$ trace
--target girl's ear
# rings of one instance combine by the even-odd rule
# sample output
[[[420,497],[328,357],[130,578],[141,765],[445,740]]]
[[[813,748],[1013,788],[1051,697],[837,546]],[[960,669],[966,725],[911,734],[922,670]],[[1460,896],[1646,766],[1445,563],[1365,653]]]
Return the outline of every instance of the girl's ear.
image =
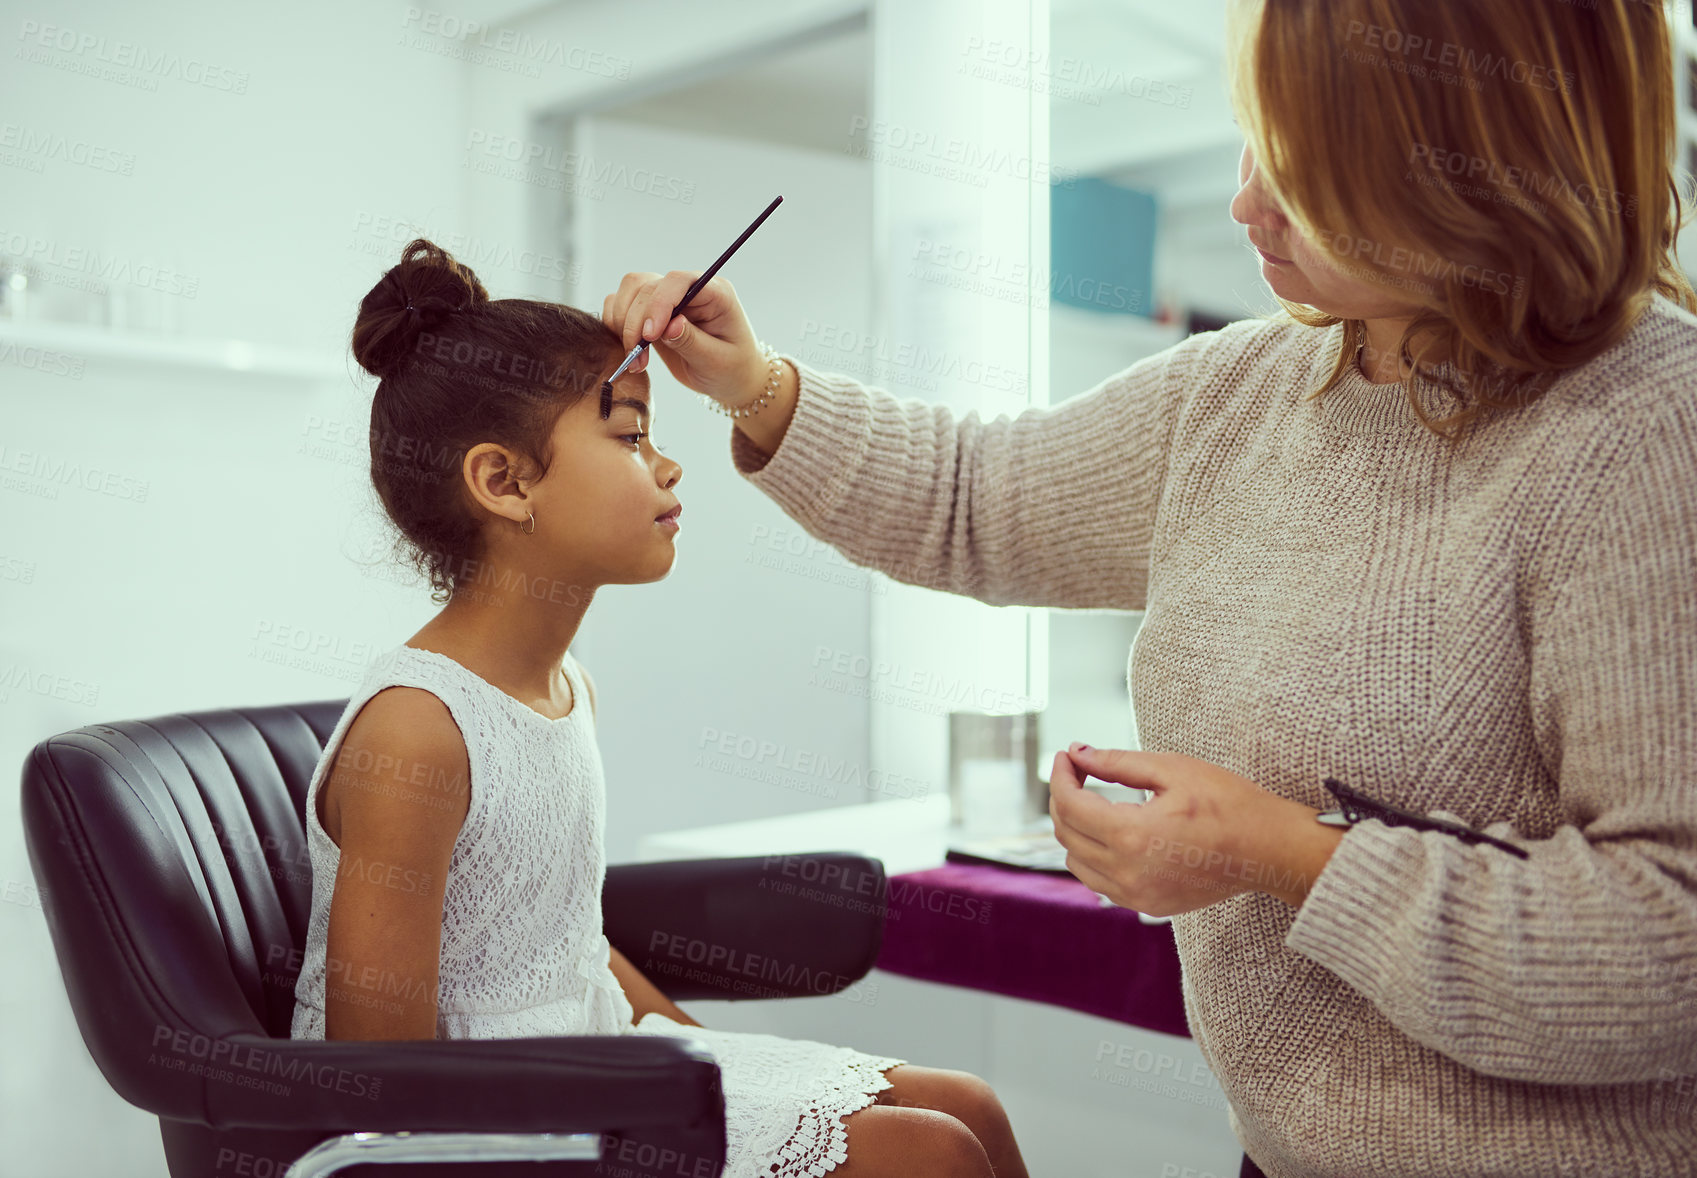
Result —
[[[523,491],[520,481],[516,476],[512,456],[500,445],[485,442],[473,447],[466,454],[463,467],[465,478],[474,497],[488,510],[522,524],[527,513],[516,497]]]

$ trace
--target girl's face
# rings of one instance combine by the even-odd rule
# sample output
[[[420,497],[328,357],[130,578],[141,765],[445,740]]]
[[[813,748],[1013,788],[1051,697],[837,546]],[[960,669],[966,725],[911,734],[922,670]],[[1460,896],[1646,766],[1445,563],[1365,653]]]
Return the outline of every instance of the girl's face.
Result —
[[[1250,243],[1259,250],[1262,274],[1274,293],[1292,302],[1307,305],[1334,316],[1349,319],[1395,318],[1412,314],[1418,309],[1387,296],[1383,290],[1347,273],[1325,255],[1288,218],[1267,189],[1257,168],[1252,148],[1246,142],[1240,160],[1240,190],[1230,205],[1232,218],[1247,227]]]
[[[654,424],[646,373],[624,374],[614,385],[610,416],[600,418],[600,384],[559,416],[552,433],[552,462],[544,477],[524,484],[524,500],[518,502],[518,527],[504,519],[486,520],[506,560],[530,573],[573,588],[578,596],[604,584],[641,583],[663,579],[674,565],[677,527],[658,519],[681,504],[674,490],[682,475],[682,466],[659,451],[650,435]],[[504,485],[484,483],[490,492],[513,491],[510,480]],[[528,512],[534,513],[535,533],[525,534]],[[609,374],[623,354],[602,370]]]

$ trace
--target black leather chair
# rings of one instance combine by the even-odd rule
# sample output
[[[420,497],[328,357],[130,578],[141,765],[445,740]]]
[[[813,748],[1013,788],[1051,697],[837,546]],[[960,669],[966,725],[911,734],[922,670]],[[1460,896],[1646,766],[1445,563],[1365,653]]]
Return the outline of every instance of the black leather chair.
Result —
[[[714,1178],[725,1162],[724,1107],[718,1066],[700,1040],[640,1035],[444,1041],[290,1041],[294,986],[310,909],[310,877],[303,825],[305,789],[347,699],[187,713],[79,728],[42,741],[30,751],[21,778],[26,842],[67,991],[84,1041],[109,1083],[124,1100],[157,1115],[172,1178],[272,1178],[327,1173],[401,1175],[579,1175]],[[882,939],[884,872],[881,862],[846,852],[801,857],[720,859],[611,866],[604,884],[604,928],[611,942],[675,1000],[813,995],[844,991],[873,967]],[[835,908],[795,880],[833,881],[856,902]]]

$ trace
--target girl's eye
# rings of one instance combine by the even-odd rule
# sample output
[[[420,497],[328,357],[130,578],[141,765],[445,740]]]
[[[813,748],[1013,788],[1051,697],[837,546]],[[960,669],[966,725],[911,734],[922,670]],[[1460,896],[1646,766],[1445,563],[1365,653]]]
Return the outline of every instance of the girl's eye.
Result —
[[[635,433],[620,435],[620,439],[629,441],[633,448],[640,449],[640,440],[651,436],[651,431],[641,431]],[[656,443],[652,443],[654,449],[661,454],[666,453],[665,448]]]

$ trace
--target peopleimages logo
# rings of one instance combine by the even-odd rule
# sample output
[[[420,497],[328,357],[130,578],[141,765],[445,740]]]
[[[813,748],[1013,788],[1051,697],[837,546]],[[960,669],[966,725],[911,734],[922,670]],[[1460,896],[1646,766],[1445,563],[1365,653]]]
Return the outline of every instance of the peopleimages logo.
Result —
[[[199,278],[148,259],[137,260],[78,245],[67,246],[54,240],[13,230],[0,229],[0,253],[47,268],[80,276],[94,282],[113,282],[136,286],[193,299],[198,294]]]
[[[644,971],[716,985],[753,997],[779,997],[804,991],[820,996],[835,995],[869,1006],[876,1003],[878,984],[849,976],[668,931],[658,930],[651,933]]]
[[[1321,231],[1317,237],[1337,255],[1337,260],[1328,260],[1327,265],[1344,273],[1367,272],[1367,267],[1349,265],[1365,259],[1380,270],[1391,271],[1390,281],[1398,286],[1432,289],[1439,283],[1454,281],[1465,286],[1504,296],[1520,297],[1525,285],[1524,277],[1485,266],[1431,255],[1419,250],[1397,245],[1388,246],[1384,243],[1342,231]]]
[[[82,379],[87,361],[83,357],[28,345],[20,346],[13,340],[0,341],[0,364],[8,364],[47,375],[63,376],[73,379]]]
[[[829,358],[826,362],[858,358],[905,372],[910,372],[930,381],[934,388],[938,377],[995,391],[1024,396],[1028,393],[1028,379],[1024,372],[986,363],[978,358],[954,351],[935,349],[920,341],[902,340],[804,319],[801,338],[819,346]]]
[[[1346,36],[1348,44],[1358,41],[1367,49],[1395,56],[1403,71],[1420,77],[1425,70],[1445,81],[1444,71],[1459,70],[1457,78],[1476,90],[1482,87],[1481,79],[1493,78],[1544,89],[1572,94],[1576,83],[1576,74],[1487,52],[1477,52],[1470,48],[1397,29],[1350,20]],[[1356,53],[1352,59],[1369,64],[1384,64],[1386,59]],[[1344,54],[1350,57],[1353,48],[1346,43]]]
[[[17,40],[24,42],[17,55],[51,65],[59,63],[42,60],[42,51],[54,51],[83,61],[137,72],[154,90],[159,78],[174,78],[189,84],[237,94],[245,94],[251,78],[247,72],[211,64],[194,57],[152,48],[126,40],[111,40],[107,37],[31,20],[23,20]]]
[[[69,703],[90,706],[97,704],[99,695],[99,685],[51,672],[39,670],[16,662],[2,662],[0,666],[0,703],[9,700],[12,690],[22,690],[46,698],[58,699]]]
[[[520,169],[518,176],[552,174],[585,182],[584,194],[596,194],[593,199],[602,199],[607,188],[623,188],[633,192],[691,204],[696,191],[695,182],[660,171],[650,166],[631,167],[622,161],[597,159],[593,156],[543,143],[474,128],[467,133],[465,149],[468,156],[481,155]]]
[[[829,789],[827,796],[836,796],[837,786],[906,798],[926,797],[928,784],[911,776],[876,767],[866,769],[848,757],[833,758],[829,752],[793,747],[786,742],[771,740],[703,725],[694,766],[791,786],[809,782]],[[767,770],[794,774],[796,781]]]
[[[41,162],[52,160],[126,176],[133,174],[136,155],[58,133],[6,122],[0,124],[0,148],[10,149],[0,154],[0,162],[8,161],[13,150],[19,153],[17,157],[28,170],[41,171]]]
[[[482,64],[491,64],[494,54],[506,55],[529,68],[525,76],[541,76],[537,66],[543,65],[583,72],[602,77],[625,79],[630,76],[632,63],[629,58],[578,45],[569,45],[554,38],[539,38],[519,29],[486,25],[479,21],[409,6],[405,11],[402,25],[405,32],[427,35],[454,44],[460,52],[447,54]],[[412,47],[422,47],[422,43],[414,40]],[[480,54],[466,52],[473,50],[486,51]]]
[[[89,491],[139,503],[146,501],[150,488],[149,481],[39,451],[13,450],[0,442],[0,476],[13,473],[38,480],[42,488],[56,492],[58,486],[78,486]]]
[[[159,1025],[155,1028],[149,1062],[159,1067],[286,1096],[291,1087],[279,1081],[305,1081],[317,1087],[375,1101],[381,1093],[381,1078],[348,1070],[327,1062],[317,1066],[301,1058],[290,1059],[266,1049]]]
[[[849,138],[864,141],[845,148],[845,152],[880,162],[931,173],[944,178],[966,180],[982,188],[991,173],[1036,183],[1052,183],[1067,188],[1073,187],[1078,173],[1042,160],[952,136],[943,136],[929,130],[881,120],[873,120],[858,114],[850,117]]]
[[[353,248],[363,253],[388,258],[394,249],[416,238],[426,238],[436,243],[480,273],[489,268],[499,268],[548,280],[574,282],[580,280],[583,266],[562,256],[519,247],[458,230],[442,224],[422,224],[401,217],[362,210],[355,215]]]
[[[1504,166],[1489,158],[1417,143],[1411,146],[1409,160],[1411,173],[1419,166],[1433,177],[1447,181],[1484,181],[1486,186],[1506,187],[1548,198],[1559,198],[1585,208],[1592,208],[1632,217],[1637,214],[1638,198],[1613,189],[1602,189],[1583,182],[1575,186],[1565,178],[1514,165]]]

